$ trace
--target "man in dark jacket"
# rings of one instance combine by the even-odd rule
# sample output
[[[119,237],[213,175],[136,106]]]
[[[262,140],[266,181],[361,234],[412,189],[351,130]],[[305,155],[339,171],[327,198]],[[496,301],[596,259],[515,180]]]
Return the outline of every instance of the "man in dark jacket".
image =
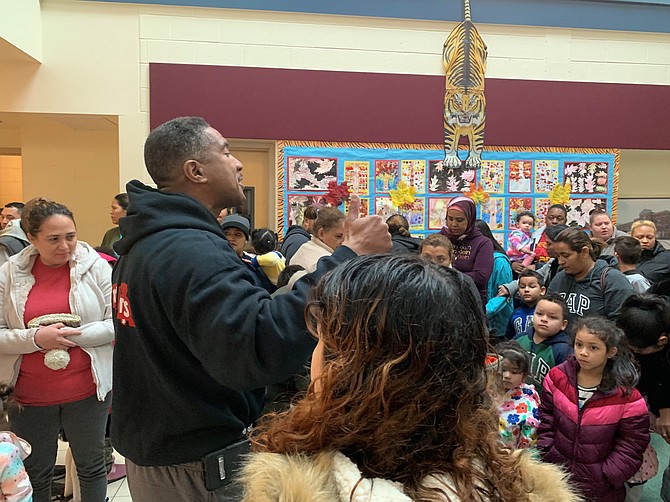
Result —
[[[304,243],[310,241],[318,211],[317,206],[308,206],[304,211],[302,225],[291,225],[288,230],[282,244],[280,251],[286,259],[286,263],[289,263],[292,257]]]
[[[376,216],[352,220],[342,246],[332,256],[321,259],[315,272],[298,281],[292,292],[273,298],[263,289],[254,285],[253,278],[227,241],[215,218],[223,208],[242,205],[244,197],[240,162],[229,152],[227,140],[201,118],[189,117],[172,120],[153,130],[145,143],[145,162],[158,190],[134,180],[127,185],[130,204],[127,216],[119,221],[124,238],[114,245],[120,257],[113,273],[113,302],[116,339],[114,362],[114,419],[112,423],[112,442],[127,460],[129,486],[133,499],[146,502],[239,500],[237,484],[232,482],[240,455],[249,449],[244,434],[257,418],[263,404],[265,384],[280,382],[299,370],[316,344],[307,332],[303,316],[308,288],[327,271],[358,254],[385,252],[391,247],[387,226]],[[356,215],[358,199],[352,201]]]

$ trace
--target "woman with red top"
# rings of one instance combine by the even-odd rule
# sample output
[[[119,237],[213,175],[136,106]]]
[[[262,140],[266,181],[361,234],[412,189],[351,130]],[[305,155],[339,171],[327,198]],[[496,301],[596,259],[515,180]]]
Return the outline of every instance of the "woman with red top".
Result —
[[[111,317],[111,269],[92,247],[77,240],[74,218],[68,207],[41,198],[28,202],[22,216],[22,226],[32,244],[0,268],[0,380],[15,384],[15,398],[21,406],[10,414],[10,429],[32,445],[32,454],[24,461],[33,486],[35,502],[51,501],[51,484],[57,449],[58,433],[63,429],[69,441],[79,476],[82,500],[88,502],[103,502],[106,497],[106,473],[103,446],[112,379],[112,342],[114,335]],[[77,328],[66,327],[64,323],[43,320],[38,327],[27,328],[30,321],[46,315],[65,320],[81,320]]]

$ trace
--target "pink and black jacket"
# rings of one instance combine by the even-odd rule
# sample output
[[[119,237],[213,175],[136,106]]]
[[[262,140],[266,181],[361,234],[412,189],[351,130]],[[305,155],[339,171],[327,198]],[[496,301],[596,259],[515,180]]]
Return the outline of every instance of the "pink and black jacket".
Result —
[[[565,466],[571,474],[573,480],[588,500],[596,501],[621,502],[625,500],[625,484],[640,468],[644,452],[649,442],[649,418],[646,404],[639,392],[634,389],[626,396],[622,388],[616,388],[606,392],[598,391],[579,409],[577,382],[578,363],[572,355],[568,360],[550,370],[543,382],[543,395],[539,411],[540,422],[537,445],[545,461]]]

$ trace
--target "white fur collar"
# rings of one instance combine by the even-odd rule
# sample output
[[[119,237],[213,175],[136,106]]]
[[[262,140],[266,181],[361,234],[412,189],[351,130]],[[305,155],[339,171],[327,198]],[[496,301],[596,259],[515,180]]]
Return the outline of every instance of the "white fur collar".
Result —
[[[361,502],[411,502],[412,499],[403,493],[402,484],[385,479],[377,478],[369,479],[363,478],[359,469],[351,460],[341,453],[335,452],[333,459],[333,473],[339,496],[342,501]],[[355,488],[355,491],[352,497],[352,492]]]

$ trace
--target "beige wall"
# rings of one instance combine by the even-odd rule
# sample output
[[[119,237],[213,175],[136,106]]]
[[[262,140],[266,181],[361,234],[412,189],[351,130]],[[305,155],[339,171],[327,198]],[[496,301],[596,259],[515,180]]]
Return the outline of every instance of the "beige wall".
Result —
[[[42,64],[0,62],[0,112],[112,115],[118,118],[118,144],[113,156],[106,146],[96,155],[103,164],[117,162],[114,181],[104,178],[88,188],[98,197],[101,210],[106,211],[109,195],[122,190],[127,180],[134,178],[151,183],[143,167],[142,146],[149,129],[149,62],[184,63],[442,75],[441,47],[454,23],[217,9],[206,9],[92,2],[77,0],[41,0],[41,14],[43,45]],[[489,48],[488,76],[494,78],[540,79],[670,85],[670,35],[552,28],[477,25]],[[627,193],[626,184],[642,179],[649,180],[649,192],[657,193],[654,178],[665,168],[654,152],[637,152],[633,155],[622,155],[621,194]],[[26,138],[35,152],[41,147],[38,138]],[[91,180],[97,171],[77,174]],[[274,165],[274,157],[268,157],[268,170]],[[32,173],[30,179],[37,183],[40,174]],[[25,168],[35,168],[39,164],[30,161]],[[48,159],[46,151],[39,157]]]
[[[22,173],[22,158],[18,155],[0,155],[0,208],[7,203],[15,201],[23,202]]]
[[[56,123],[42,126],[38,125],[24,126],[23,131],[22,155],[23,159],[23,192],[25,200],[38,196],[44,196],[62,203],[71,209],[77,222],[78,238],[95,246],[99,244],[105,231],[112,226],[109,214],[111,200],[118,192],[118,140],[116,131],[96,131],[78,130]]]
[[[619,197],[626,198],[670,198],[670,151],[625,150],[621,152],[619,184]]]
[[[18,61],[42,61],[42,28],[40,6],[39,0],[0,0],[0,49],[0,58],[12,59]]]

